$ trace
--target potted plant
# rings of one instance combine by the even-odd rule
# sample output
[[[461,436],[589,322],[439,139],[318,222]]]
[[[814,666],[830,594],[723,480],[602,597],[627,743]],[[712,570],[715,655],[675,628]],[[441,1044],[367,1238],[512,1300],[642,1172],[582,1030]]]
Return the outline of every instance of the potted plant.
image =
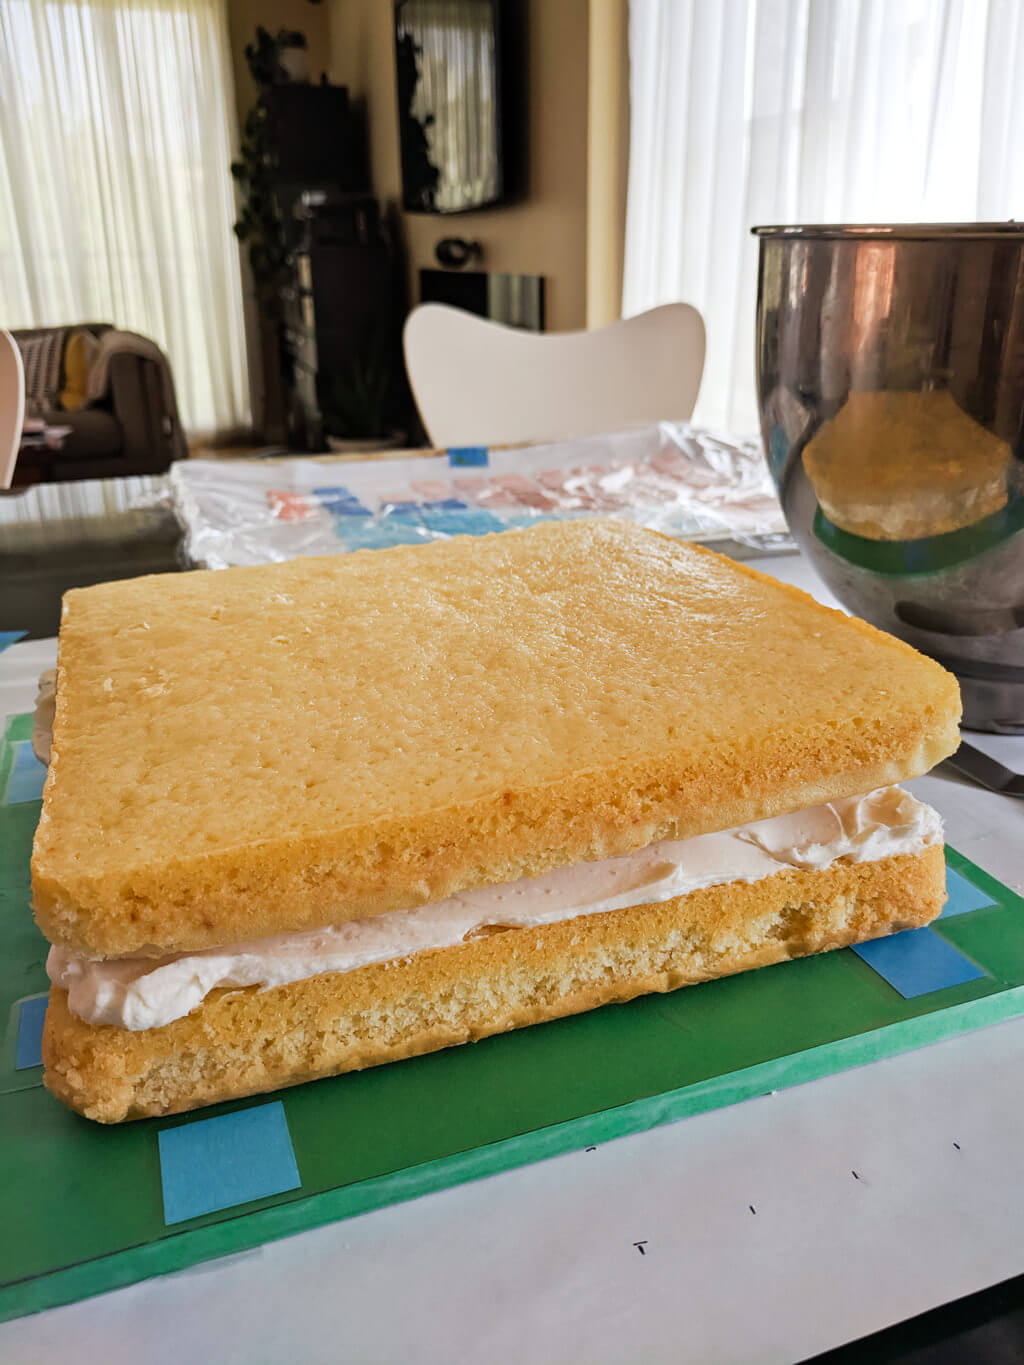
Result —
[[[401,447],[407,435],[391,426],[390,416],[394,409],[396,374],[392,345],[383,328],[376,328],[350,355],[346,366],[323,384],[320,399],[324,430],[329,448],[336,451],[369,451]]]
[[[289,387],[291,377],[291,357],[285,345],[282,290],[290,278],[288,242],[275,193],[275,160],[268,133],[268,110],[262,95],[272,86],[289,82],[297,67],[292,59],[296,53],[306,57],[306,37],[299,31],[281,29],[274,35],[261,25],[245,50],[246,61],[259,95],[244,121],[239,159],[231,164],[231,173],[243,194],[240,212],[233,231],[246,248],[258,307],[266,332],[273,338],[282,385]]]

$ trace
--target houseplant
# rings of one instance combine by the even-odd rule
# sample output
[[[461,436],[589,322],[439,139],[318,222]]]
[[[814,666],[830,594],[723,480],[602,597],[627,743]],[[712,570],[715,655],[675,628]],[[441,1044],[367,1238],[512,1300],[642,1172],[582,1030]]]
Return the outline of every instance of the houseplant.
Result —
[[[268,128],[268,110],[264,95],[273,86],[291,81],[287,54],[306,51],[306,37],[299,31],[281,29],[274,35],[261,25],[245,50],[247,64],[257,89],[257,98],[244,121],[239,158],[229,168],[241,192],[241,207],[234,228],[237,238],[245,245],[263,332],[274,348],[281,383],[286,389],[291,380],[291,356],[285,344],[282,290],[289,280],[288,244],[275,193],[276,164]]]

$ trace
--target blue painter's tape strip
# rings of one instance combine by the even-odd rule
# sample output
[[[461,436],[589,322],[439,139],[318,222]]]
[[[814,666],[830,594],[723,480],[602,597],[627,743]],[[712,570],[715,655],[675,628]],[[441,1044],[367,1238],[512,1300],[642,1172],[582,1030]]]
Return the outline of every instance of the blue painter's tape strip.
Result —
[[[424,512],[424,524],[431,532],[447,536],[464,535],[481,535],[506,529],[504,524],[487,512],[468,509],[464,511],[447,511],[438,513]]]
[[[337,517],[372,517],[372,511],[366,506],[345,486],[325,486],[316,488],[312,491],[324,508]]]
[[[18,741],[12,745],[14,755],[6,790],[5,803],[11,805],[41,799],[47,770],[37,759],[29,741]]]
[[[165,1219],[168,1225],[300,1187],[300,1180],[283,1104],[279,1101],[162,1130],[158,1135]]]
[[[948,899],[940,918],[950,918],[981,908],[994,905],[992,897],[948,865],[946,870]]]
[[[15,1070],[24,1070],[42,1065],[41,1044],[48,994],[24,999],[20,1004],[15,1054]]]
[[[984,977],[986,973],[949,943],[926,926],[856,945],[852,950],[905,999],[911,999]]]
[[[469,446],[465,447],[452,447],[448,448],[449,465],[456,467],[483,467],[489,465],[489,453],[487,447],[479,446]]]
[[[6,631],[0,631],[0,652],[21,639],[28,634],[27,630],[10,630]]]
[[[426,531],[418,521],[414,522],[402,517],[377,519],[337,518],[334,524],[335,532],[347,551],[362,549],[380,549],[405,544],[422,544],[427,538]]]

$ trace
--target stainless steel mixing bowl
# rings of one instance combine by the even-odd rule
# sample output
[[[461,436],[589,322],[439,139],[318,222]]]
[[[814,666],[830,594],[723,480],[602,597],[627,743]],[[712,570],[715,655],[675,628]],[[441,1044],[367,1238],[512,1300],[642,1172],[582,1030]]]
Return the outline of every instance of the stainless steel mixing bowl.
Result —
[[[757,327],[757,374],[763,441],[791,532],[839,600],[861,617],[905,639],[952,670],[960,679],[967,727],[1008,733],[1024,732],[1024,224],[761,227]]]

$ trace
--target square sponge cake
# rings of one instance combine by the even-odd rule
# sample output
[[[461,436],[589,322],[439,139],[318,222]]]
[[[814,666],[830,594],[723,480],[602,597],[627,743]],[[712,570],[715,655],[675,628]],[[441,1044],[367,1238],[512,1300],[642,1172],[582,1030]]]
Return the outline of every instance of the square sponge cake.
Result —
[[[509,882],[563,865],[615,856],[667,837],[682,839],[856,794],[923,773],[958,746],[959,693],[953,676],[905,644],[740,564],[624,523],[577,521],[484,537],[221,571],[152,576],[68,592],[62,613],[53,749],[32,861],[33,904],[39,926],[50,941],[89,955],[110,956],[200,949],[423,905],[468,887]]]
[[[908,646],[740,564],[624,523],[575,521],[490,536],[255,567],[135,579],[68,593],[61,625],[53,745],[31,868],[35,917],[54,947],[43,1049],[46,1085],[75,1110],[105,1122],[169,1113],[405,1057],[636,996],[845,945],[935,918],[945,895],[939,818],[890,784],[925,772],[958,745],[959,696],[955,678]],[[552,890],[569,909],[548,912]]]

